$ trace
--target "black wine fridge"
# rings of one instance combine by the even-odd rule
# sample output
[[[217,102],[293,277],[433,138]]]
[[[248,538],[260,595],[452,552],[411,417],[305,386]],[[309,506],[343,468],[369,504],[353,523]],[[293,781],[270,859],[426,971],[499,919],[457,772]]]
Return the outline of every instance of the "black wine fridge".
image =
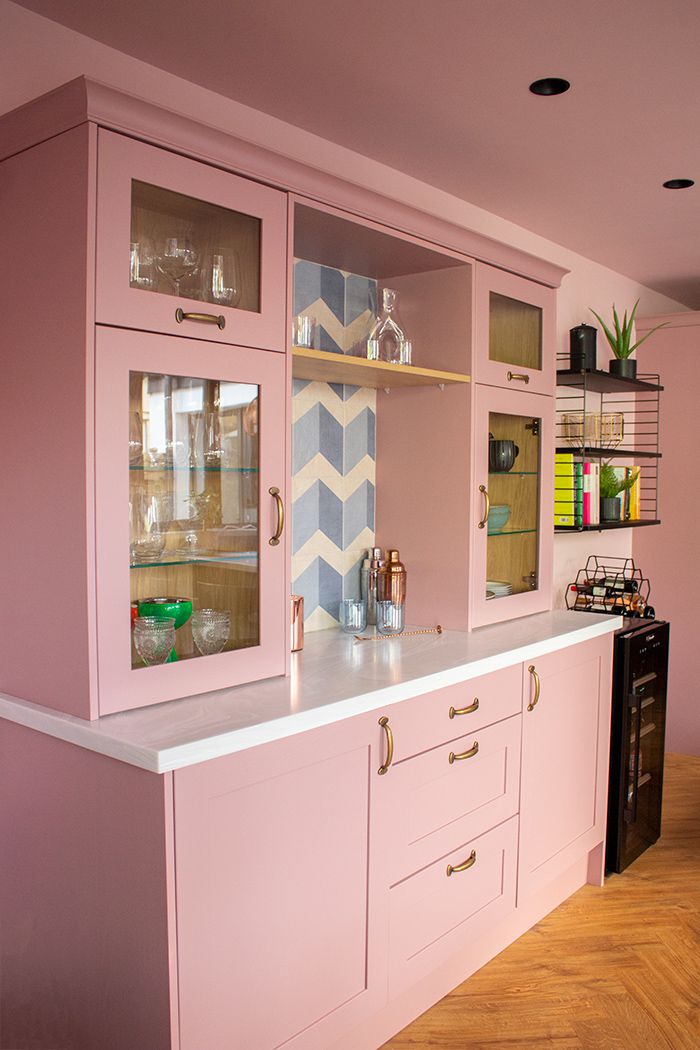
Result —
[[[661,823],[669,643],[669,626],[667,622],[637,618],[616,633],[614,651],[611,741],[606,854],[606,872],[621,872],[660,837]]]

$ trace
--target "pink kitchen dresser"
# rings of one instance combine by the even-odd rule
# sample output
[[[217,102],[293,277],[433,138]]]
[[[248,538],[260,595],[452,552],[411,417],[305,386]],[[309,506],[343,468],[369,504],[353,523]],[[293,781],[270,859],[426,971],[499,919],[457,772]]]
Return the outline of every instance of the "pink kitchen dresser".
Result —
[[[0,1047],[206,1050],[372,1050],[583,884],[602,881],[613,618],[551,612],[555,300],[562,269],[82,78],[1,119],[5,326],[3,439],[5,534],[13,539],[4,569],[0,646],[0,762],[2,873]],[[445,634],[361,645],[333,630],[309,634],[303,653],[289,655],[291,379],[376,388],[376,535],[395,544],[411,568],[408,620],[445,625]],[[364,275],[397,290],[416,345],[412,368],[291,345],[294,259]],[[131,618],[138,603],[162,594],[179,597],[174,659],[145,667],[132,640]],[[229,611],[232,630],[222,653],[202,655],[188,615],[204,607]],[[518,445],[516,469],[493,470],[488,437]],[[489,507],[510,506],[508,526],[489,529]]]

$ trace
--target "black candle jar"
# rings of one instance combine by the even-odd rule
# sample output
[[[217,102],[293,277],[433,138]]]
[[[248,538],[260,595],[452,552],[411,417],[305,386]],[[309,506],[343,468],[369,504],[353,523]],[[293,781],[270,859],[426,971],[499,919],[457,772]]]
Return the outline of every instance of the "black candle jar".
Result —
[[[596,369],[596,351],[597,329],[593,326],[582,323],[570,330],[570,368],[574,371],[592,371]]]

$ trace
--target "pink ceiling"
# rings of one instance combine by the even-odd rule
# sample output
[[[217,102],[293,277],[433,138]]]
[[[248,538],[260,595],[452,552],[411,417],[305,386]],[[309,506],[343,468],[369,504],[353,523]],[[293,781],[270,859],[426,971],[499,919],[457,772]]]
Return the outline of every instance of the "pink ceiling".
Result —
[[[25,7],[138,58],[402,170],[603,263],[697,310],[700,306],[700,6],[692,0],[347,0],[122,0],[113,4],[88,0],[18,0]],[[560,98],[537,98],[527,90],[529,82],[544,75],[569,78],[572,89]],[[667,191],[660,184],[672,177],[694,177],[699,184],[689,190]]]

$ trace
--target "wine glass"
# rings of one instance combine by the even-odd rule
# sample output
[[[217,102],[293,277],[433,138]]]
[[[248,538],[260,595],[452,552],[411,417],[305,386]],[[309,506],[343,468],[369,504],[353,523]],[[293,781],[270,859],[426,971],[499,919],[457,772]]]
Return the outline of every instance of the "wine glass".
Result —
[[[199,270],[201,257],[188,238],[167,238],[155,259],[157,269],[171,284],[175,290],[175,294],[179,296],[181,283],[186,277],[193,277]]]

